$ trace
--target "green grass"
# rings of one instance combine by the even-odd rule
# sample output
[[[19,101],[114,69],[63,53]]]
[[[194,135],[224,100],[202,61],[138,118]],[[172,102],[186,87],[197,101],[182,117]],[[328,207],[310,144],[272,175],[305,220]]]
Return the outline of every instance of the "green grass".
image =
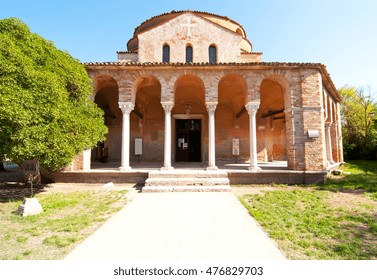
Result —
[[[32,216],[23,217],[14,212],[22,202],[21,200],[7,201],[0,202],[0,259],[30,259],[34,260],[43,259],[61,259],[66,255],[80,242],[92,233],[107,219],[124,205],[126,201],[125,195],[127,191],[89,191],[66,193],[61,193],[39,194],[36,196],[44,209],[43,213]]]
[[[334,191],[349,191],[362,190],[368,192],[373,193],[377,196],[377,161],[367,161],[355,160],[346,163],[345,165],[340,168],[345,172],[351,174],[344,174],[344,172],[342,176],[332,176],[325,185],[321,186],[321,189],[329,190]]]
[[[360,260],[369,259],[377,259],[377,204],[374,200],[377,196],[377,171],[375,162],[368,162],[356,161],[347,164],[343,169],[351,174],[334,178],[324,185],[319,187],[315,186],[303,188],[299,187],[282,190],[265,191],[258,195],[246,195],[240,198],[243,204],[268,233],[278,244],[282,251],[291,259],[356,259]]]

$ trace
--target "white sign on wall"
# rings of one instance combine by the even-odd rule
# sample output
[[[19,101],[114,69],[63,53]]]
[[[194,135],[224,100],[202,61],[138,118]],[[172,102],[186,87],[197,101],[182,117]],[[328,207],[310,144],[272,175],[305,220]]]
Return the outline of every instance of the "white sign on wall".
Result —
[[[142,138],[135,138],[135,155],[142,155]]]
[[[240,139],[236,138],[234,139],[233,140],[232,151],[233,155],[239,155],[239,140]]]

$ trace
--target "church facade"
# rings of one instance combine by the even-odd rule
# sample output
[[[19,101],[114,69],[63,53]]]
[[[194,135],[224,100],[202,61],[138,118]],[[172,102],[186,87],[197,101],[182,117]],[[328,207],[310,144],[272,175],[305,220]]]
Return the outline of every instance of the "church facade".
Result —
[[[246,163],[249,172],[260,172],[260,163],[286,162],[288,170],[307,172],[324,172],[334,164],[343,162],[340,116],[340,97],[324,65],[317,63],[262,62],[262,53],[253,51],[253,45],[246,36],[246,32],[240,24],[226,17],[198,11],[174,11],[148,19],[136,28],[132,38],[127,42],[127,51],[119,51],[117,62],[105,62],[87,63],[86,68],[93,82],[93,99],[103,110],[108,132],[105,143],[99,143],[98,147],[81,155],[81,164],[72,165],[72,170],[90,169],[90,161],[119,162],[120,171],[131,171],[133,163],[139,160],[145,163],[154,163],[167,170],[174,169],[175,163],[197,162],[205,165],[208,170],[216,170],[219,164],[234,161]]]

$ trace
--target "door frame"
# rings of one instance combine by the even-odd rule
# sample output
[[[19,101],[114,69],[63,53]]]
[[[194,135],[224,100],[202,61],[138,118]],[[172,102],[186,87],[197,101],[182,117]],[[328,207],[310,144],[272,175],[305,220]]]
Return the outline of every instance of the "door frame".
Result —
[[[171,147],[171,151],[175,151],[172,154],[173,158],[173,162],[176,162],[176,136],[177,138],[176,131],[176,120],[181,120],[196,119],[194,120],[200,119],[201,121],[201,147],[200,146],[201,152],[200,150],[201,157],[201,161],[202,163],[204,158],[203,143],[203,125],[204,115],[202,114],[172,114],[173,121],[172,122],[172,131],[171,136],[172,134],[172,139],[171,143],[172,143]]]

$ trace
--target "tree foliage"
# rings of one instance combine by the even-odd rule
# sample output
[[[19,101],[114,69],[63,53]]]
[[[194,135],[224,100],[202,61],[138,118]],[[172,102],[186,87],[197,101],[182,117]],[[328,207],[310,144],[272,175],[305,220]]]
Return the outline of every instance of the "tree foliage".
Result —
[[[103,113],[89,98],[92,92],[91,81],[83,65],[66,52],[58,50],[53,43],[44,39],[38,35],[30,32],[29,28],[21,21],[15,18],[0,20],[0,155],[5,155],[19,164],[26,159],[38,159],[41,165],[51,170],[58,170],[71,162],[75,155],[86,149],[93,147],[99,141],[103,140],[107,129],[103,122]]]
[[[352,159],[360,158],[361,159],[369,159],[376,158],[377,152],[377,126],[376,122],[377,112],[377,104],[373,99],[371,95],[371,88],[361,88],[357,89],[353,87],[344,87],[339,90],[342,100],[342,105],[341,109],[342,117],[342,127],[343,139],[344,153],[347,158]]]

